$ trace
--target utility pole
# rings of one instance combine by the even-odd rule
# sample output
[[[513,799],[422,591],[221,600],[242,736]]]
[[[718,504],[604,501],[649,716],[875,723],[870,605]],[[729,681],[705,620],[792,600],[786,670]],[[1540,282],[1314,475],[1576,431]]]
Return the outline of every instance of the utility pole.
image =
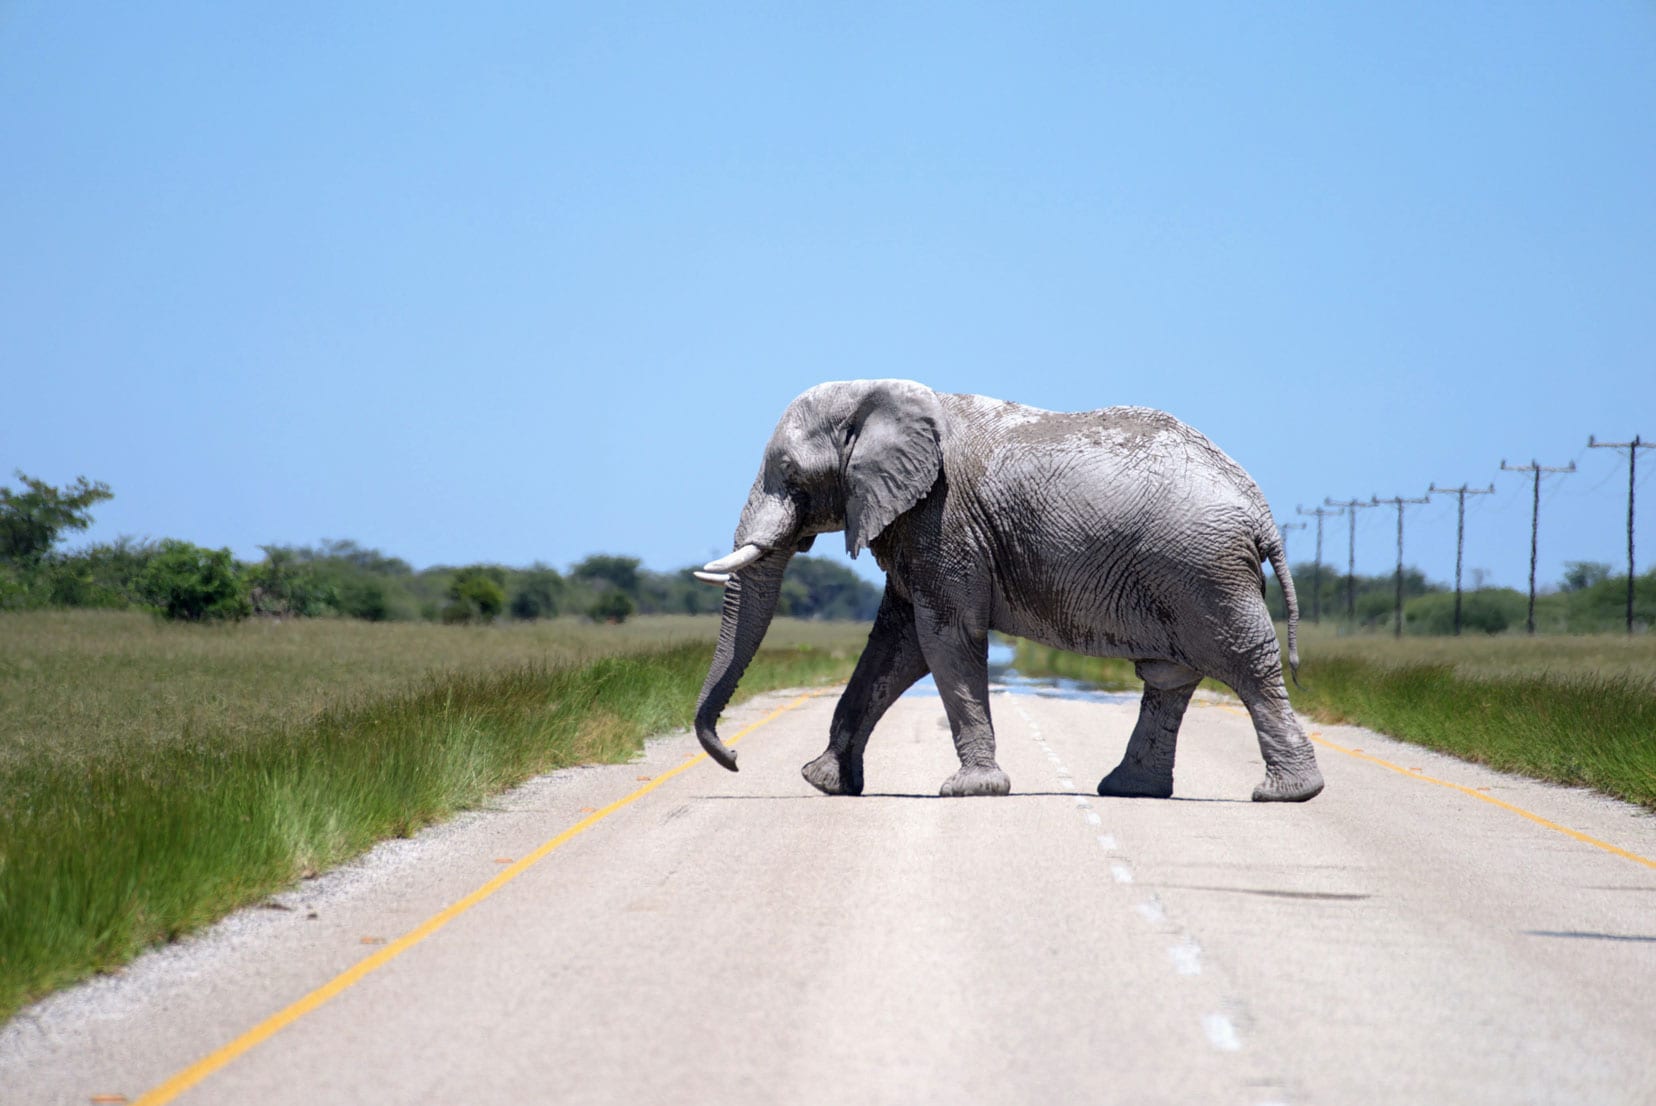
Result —
[[[1333,501],[1330,497],[1325,497],[1325,506],[1343,508],[1348,516],[1348,564],[1347,591],[1347,619],[1355,625],[1355,609],[1354,602],[1355,584],[1354,561],[1354,540],[1355,518],[1358,509],[1377,505],[1358,499],[1342,502]]]
[[[1538,541],[1539,487],[1542,474],[1572,474],[1576,468],[1574,460],[1566,467],[1543,467],[1533,460],[1528,466],[1509,466],[1503,458],[1501,464],[1502,471],[1533,473],[1532,528],[1527,626],[1527,634],[1535,634],[1534,610],[1536,587],[1535,582]]]
[[[1457,529],[1457,550],[1455,580],[1454,635],[1459,636],[1462,628],[1462,568],[1464,537],[1465,497],[1469,494],[1491,494],[1495,491],[1493,483],[1486,489],[1473,489],[1464,484],[1458,488],[1437,488],[1434,483],[1429,488],[1429,494],[1455,494],[1458,498]]]
[[[1316,557],[1313,576],[1313,608],[1312,621],[1320,624],[1320,573],[1322,562],[1323,540],[1323,522],[1326,517],[1340,517],[1344,510],[1327,510],[1321,506],[1309,512],[1296,504],[1296,512],[1301,515],[1315,517],[1317,520]]]
[[[1391,504],[1396,507],[1397,517],[1397,558],[1395,576],[1394,637],[1402,637],[1403,579],[1403,509],[1406,504],[1424,504],[1429,502],[1429,496],[1418,498],[1391,497],[1383,500],[1377,496],[1371,496],[1371,505]]]
[[[1605,448],[1624,449],[1628,451],[1629,467],[1627,540],[1628,558],[1628,571],[1626,609],[1626,626],[1628,634],[1632,635],[1634,627],[1634,567],[1634,523],[1636,462],[1639,450],[1656,448],[1656,443],[1644,442],[1638,434],[1630,442],[1616,443],[1598,443],[1591,434],[1588,442],[1589,448]]]

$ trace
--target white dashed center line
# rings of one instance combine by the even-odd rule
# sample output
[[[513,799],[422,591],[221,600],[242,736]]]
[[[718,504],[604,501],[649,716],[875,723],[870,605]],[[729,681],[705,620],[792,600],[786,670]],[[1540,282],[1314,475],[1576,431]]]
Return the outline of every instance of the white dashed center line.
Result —
[[[1198,975],[1201,971],[1200,957],[1201,949],[1194,941],[1187,939],[1179,944],[1168,949],[1176,972],[1181,975]]]
[[[1234,1026],[1224,1014],[1212,1013],[1203,1017],[1203,1029],[1212,1045],[1222,1051],[1239,1051],[1242,1046]]]
[[[1070,791],[1077,790],[1074,780],[1054,749],[1047,743],[1038,726],[1014,695],[1009,697],[1011,705],[1052,765],[1060,788]],[[1202,1020],[1203,1031],[1212,1047],[1220,1051],[1233,1052],[1241,1050],[1242,1044],[1235,1026],[1225,1014],[1215,1012],[1205,1015]],[[1188,977],[1197,976],[1202,972],[1200,945],[1185,935],[1178,943],[1167,948],[1175,974]],[[1157,896],[1152,895],[1136,904],[1136,911],[1151,925],[1164,930],[1168,920]],[[1102,826],[1102,818],[1086,797],[1075,796],[1075,805],[1089,826]],[[1131,866],[1120,860],[1110,862],[1110,873],[1116,883],[1126,885],[1135,882]],[[1095,837],[1104,852],[1116,853],[1120,847],[1113,834],[1099,833]]]

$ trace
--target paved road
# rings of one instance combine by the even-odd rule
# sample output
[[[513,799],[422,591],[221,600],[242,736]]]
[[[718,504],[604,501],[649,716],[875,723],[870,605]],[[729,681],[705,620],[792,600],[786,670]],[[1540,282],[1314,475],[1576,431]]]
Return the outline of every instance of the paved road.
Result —
[[[943,801],[933,795],[955,764],[935,695],[905,697],[875,735],[862,800],[817,797],[796,772],[821,746],[834,699],[766,696],[733,712],[726,735],[794,703],[744,738],[739,776],[695,760],[693,737],[662,739],[635,765],[560,773],[509,796],[498,809],[384,849],[355,870],[327,877],[107,980],[42,1005],[0,1032],[0,1102],[85,1103],[95,1095],[139,1096],[180,1074],[178,1103],[800,1102],[1649,1103],[1656,1095],[1656,865],[1656,820],[1608,800],[1509,778],[1347,728],[1321,730],[1325,795],[1302,807],[1245,802],[1262,769],[1247,720],[1234,705],[1200,703],[1187,719],[1174,801],[1099,800],[1092,788],[1118,755],[1135,714],[1132,704],[1003,692],[993,701],[1012,798]],[[543,843],[575,825],[587,826],[526,866]],[[606,815],[606,806],[644,786],[651,790]],[[464,899],[492,879],[505,879],[481,900]],[[372,972],[337,979],[369,955]]]

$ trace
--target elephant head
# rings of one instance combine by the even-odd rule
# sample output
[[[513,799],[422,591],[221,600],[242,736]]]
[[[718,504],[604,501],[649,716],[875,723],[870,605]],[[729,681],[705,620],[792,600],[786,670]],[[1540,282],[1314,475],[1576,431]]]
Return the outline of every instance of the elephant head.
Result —
[[[760,644],[776,608],[783,573],[794,552],[807,550],[818,533],[845,530],[847,551],[854,557],[931,491],[941,472],[941,407],[933,391],[909,380],[831,382],[809,389],[790,404],[770,438],[735,533],[733,553],[707,564],[697,577],[725,586],[722,620],[712,665],[699,697],[695,724],[698,740],[712,758],[727,769],[736,770],[736,755],[717,737],[716,722]]]

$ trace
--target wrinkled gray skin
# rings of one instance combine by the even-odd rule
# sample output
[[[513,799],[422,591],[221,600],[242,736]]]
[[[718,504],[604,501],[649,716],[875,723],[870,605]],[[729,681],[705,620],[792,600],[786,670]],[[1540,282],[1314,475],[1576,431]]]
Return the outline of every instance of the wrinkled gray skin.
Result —
[[[827,751],[803,767],[805,779],[826,794],[861,794],[865,746],[876,723],[900,694],[930,670],[949,719],[961,767],[940,788],[943,796],[1006,795],[1011,783],[996,762],[988,693],[987,646],[991,628],[1084,655],[1132,658],[1145,685],[1139,717],[1121,762],[1098,785],[1101,796],[1169,797],[1180,721],[1202,676],[1213,676],[1235,689],[1252,717],[1267,770],[1252,796],[1257,801],[1307,801],[1324,786],[1312,749],[1289,706],[1275,633],[1263,597],[1262,561],[1270,559],[1288,600],[1290,664],[1296,665],[1297,604],[1280,537],[1264,498],[1244,470],[1199,433],[1163,412],[1131,406],[1062,414],[971,395],[940,394],[908,380],[829,382],[805,392],[788,407],[771,437],[735,534],[735,548],[756,544],[764,554],[728,577],[716,654],[697,706],[696,735],[713,760],[735,771],[735,753],[722,744],[714,727],[773,617],[784,568],[819,533],[843,530],[852,556],[867,546],[887,575],[885,595],[865,649],[834,714]]]

